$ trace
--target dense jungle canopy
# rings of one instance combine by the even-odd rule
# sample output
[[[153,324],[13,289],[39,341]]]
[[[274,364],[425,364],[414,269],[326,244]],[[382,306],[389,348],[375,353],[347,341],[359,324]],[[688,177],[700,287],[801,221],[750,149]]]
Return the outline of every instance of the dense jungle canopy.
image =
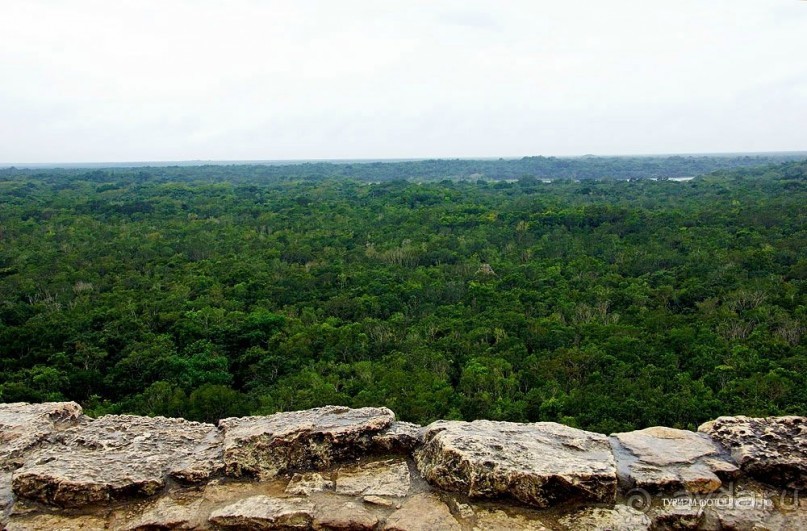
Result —
[[[660,424],[688,428],[723,414],[807,414],[807,215],[807,161],[775,162],[764,157],[556,159],[538,157],[511,161],[422,161],[398,163],[267,165],[91,169],[0,169],[0,401],[77,400],[91,413],[127,412],[204,420],[333,404],[390,406],[402,419],[424,423],[438,418],[555,421],[605,433]],[[668,179],[696,175],[690,182]]]

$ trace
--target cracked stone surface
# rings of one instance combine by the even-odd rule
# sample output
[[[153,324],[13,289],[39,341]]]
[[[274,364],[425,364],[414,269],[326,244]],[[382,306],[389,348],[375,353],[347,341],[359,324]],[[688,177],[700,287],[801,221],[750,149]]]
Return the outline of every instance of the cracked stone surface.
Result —
[[[397,510],[388,517],[383,528],[388,531],[461,531],[461,526],[452,515],[448,506],[436,495],[429,493],[423,493],[412,497]]]
[[[410,453],[423,442],[424,432],[424,428],[418,424],[396,421],[391,423],[389,427],[372,438],[374,444],[379,450],[394,453]]]
[[[62,403],[45,403],[39,404],[17,403],[0,404],[0,468],[8,470],[22,465],[24,455],[35,448],[44,441],[51,433],[75,426],[85,420],[81,407],[72,401]]]
[[[612,434],[611,441],[616,459],[619,478],[626,490],[636,487],[646,489],[653,492],[664,491],[673,491],[684,489],[689,492],[705,494],[716,490],[722,486],[722,480],[736,477],[740,471],[729,459],[712,440],[704,436],[690,431],[661,427],[653,427],[642,430]]]
[[[281,473],[322,469],[368,451],[372,444],[372,437],[389,426],[394,421],[394,413],[386,408],[367,408],[353,409],[345,407],[328,406],[304,411],[281,413],[265,417],[249,417],[224,419],[218,424],[224,432],[224,460],[226,473],[233,477],[252,476],[264,479],[273,477]]]
[[[157,529],[168,529],[185,530],[198,529],[201,524],[200,514],[203,501],[201,498],[188,500],[179,500],[166,495],[140,509],[139,514],[128,514],[112,527],[126,531],[141,531]]]
[[[800,489],[807,489],[807,418],[798,416],[755,418],[739,416],[735,417],[722,417],[699,426],[698,431],[706,434],[726,448],[745,473],[765,483],[787,488]]]
[[[357,496],[362,495],[400,497],[406,496],[411,486],[411,479],[408,465],[404,459],[394,459],[383,461],[367,463],[358,467],[343,467],[338,470],[336,482],[336,493]]]
[[[567,501],[614,502],[617,487],[616,465],[606,436],[553,423],[520,424],[505,422],[483,421],[466,422],[454,421],[439,421],[427,427],[424,444],[415,455],[420,472],[427,481],[443,489],[460,492],[474,498],[494,498],[510,496],[524,503],[539,507],[545,507]]]
[[[285,490],[286,494],[302,496],[307,496],[313,493],[329,490],[334,490],[335,486],[335,482],[331,479],[325,477],[321,474],[313,471],[312,473],[294,474],[287,486]]]
[[[473,531],[510,531],[515,529],[529,531],[551,531],[541,521],[528,518],[522,515],[510,515],[502,510],[476,510],[474,516],[475,523],[473,527]]]
[[[16,496],[67,507],[73,507],[133,496],[150,496],[160,491],[165,485],[168,477],[183,481],[201,481],[209,478],[222,468],[219,432],[215,426],[178,419],[111,415],[55,434],[51,443],[33,452],[27,462],[13,474],[12,487]]]
[[[376,528],[380,519],[360,503],[337,498],[333,499],[318,503],[315,509],[312,524],[314,529],[361,531],[370,531]]]
[[[639,531],[651,529],[651,521],[649,517],[636,509],[623,505],[617,505],[612,508],[589,508],[559,519],[562,526],[572,530],[607,531]]]
[[[551,423],[521,424],[501,422],[437,422],[426,428],[395,422],[391,411],[381,408],[352,409],[332,407],[256,418],[228,419],[219,427],[176,419],[112,416],[90,419],[74,404],[0,404],[0,518],[0,529],[50,530],[101,529],[151,531],[158,529],[206,529],[481,530],[676,529],[807,530],[807,498],[793,486],[802,481],[803,417],[752,419],[744,417],[722,418],[701,427],[701,433],[657,427],[607,437]],[[245,453],[232,456],[236,467],[244,466],[242,477],[225,476],[224,441],[229,428],[232,443],[241,435]],[[412,457],[400,446],[414,434],[424,434]],[[635,493],[644,491],[645,513],[637,512]],[[663,504],[671,498],[695,500],[695,504]],[[616,494],[629,505],[613,504]],[[732,460],[741,460],[744,467],[738,471]],[[723,484],[713,491],[717,477]]]
[[[283,499],[260,495],[241,500],[212,512],[209,519],[211,523],[224,528],[251,530],[276,529],[308,529],[311,525],[314,515],[314,507],[312,503],[296,499]]]

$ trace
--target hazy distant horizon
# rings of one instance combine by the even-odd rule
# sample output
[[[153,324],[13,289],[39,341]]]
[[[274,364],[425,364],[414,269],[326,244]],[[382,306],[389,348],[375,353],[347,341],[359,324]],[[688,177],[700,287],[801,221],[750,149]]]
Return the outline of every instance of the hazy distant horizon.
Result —
[[[592,158],[631,158],[654,157],[734,157],[738,156],[761,157],[769,156],[778,157],[807,157],[807,150],[801,151],[736,152],[710,153],[665,153],[643,154],[593,154],[558,156],[552,155],[534,155],[491,157],[429,157],[376,159],[372,158],[346,159],[301,159],[227,160],[173,160],[151,161],[96,161],[74,162],[49,162],[33,163],[29,162],[7,163],[0,162],[0,169],[16,168],[20,169],[97,168],[156,167],[222,165],[296,165],[310,163],[355,164],[411,162],[434,160],[448,161],[457,160],[478,160],[482,161],[499,160],[516,160],[532,157],[539,157],[563,159]]]

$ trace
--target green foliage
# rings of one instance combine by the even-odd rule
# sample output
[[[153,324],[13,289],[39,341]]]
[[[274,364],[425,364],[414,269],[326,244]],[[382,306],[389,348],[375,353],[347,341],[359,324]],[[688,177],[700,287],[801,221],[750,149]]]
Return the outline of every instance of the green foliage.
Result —
[[[807,299],[806,162],[711,173],[687,182],[599,179],[606,177],[665,177],[761,162],[754,158],[680,158],[487,161],[424,161],[412,163],[79,170],[0,170],[0,399],[6,401],[79,400],[91,414],[126,412],[213,421],[228,416],[340,404],[354,406],[387,405],[403,419],[422,422],[443,418],[555,421],[608,433],[659,424],[689,428],[721,414],[805,414],[807,410]],[[461,180],[472,174],[501,180],[495,183]]]

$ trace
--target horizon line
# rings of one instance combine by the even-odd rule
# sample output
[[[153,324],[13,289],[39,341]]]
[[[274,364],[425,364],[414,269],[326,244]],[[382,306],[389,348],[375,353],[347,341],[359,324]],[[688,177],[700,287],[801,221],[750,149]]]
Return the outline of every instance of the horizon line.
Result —
[[[489,156],[476,157],[464,156],[393,158],[321,158],[299,159],[186,159],[164,160],[90,161],[64,162],[0,162],[0,169],[22,169],[45,168],[51,169],[66,168],[142,167],[198,166],[213,165],[219,166],[236,165],[299,165],[309,163],[345,164],[390,163],[433,161],[479,161],[520,160],[526,158],[545,158],[568,159],[595,158],[615,158],[690,157],[771,156],[807,156],[807,150],[785,150],[779,151],[700,152],[683,152],[627,154],[541,155]]]

